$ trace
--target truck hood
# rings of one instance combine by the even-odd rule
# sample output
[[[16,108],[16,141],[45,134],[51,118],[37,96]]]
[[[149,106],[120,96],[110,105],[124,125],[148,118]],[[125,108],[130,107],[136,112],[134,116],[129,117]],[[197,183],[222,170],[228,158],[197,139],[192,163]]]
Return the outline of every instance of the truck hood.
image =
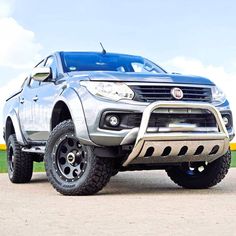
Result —
[[[75,78],[76,76],[78,79],[85,80],[89,80],[88,79],[92,81],[104,81],[125,82],[136,82],[157,83],[166,83],[187,84],[195,84],[210,85],[214,85],[214,83],[210,80],[206,78],[198,76],[194,76],[188,75],[189,76],[178,74],[155,74],[141,73],[137,73],[109,72],[104,72],[98,71],[90,72],[92,71],[88,72],[73,72],[69,73],[70,76]]]

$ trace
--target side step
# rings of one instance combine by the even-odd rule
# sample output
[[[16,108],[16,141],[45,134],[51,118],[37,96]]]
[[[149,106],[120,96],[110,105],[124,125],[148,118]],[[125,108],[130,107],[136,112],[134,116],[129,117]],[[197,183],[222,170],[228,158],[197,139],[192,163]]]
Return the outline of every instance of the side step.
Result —
[[[45,146],[36,146],[29,148],[24,148],[26,147],[22,148],[23,153],[24,152],[30,153],[45,154]]]

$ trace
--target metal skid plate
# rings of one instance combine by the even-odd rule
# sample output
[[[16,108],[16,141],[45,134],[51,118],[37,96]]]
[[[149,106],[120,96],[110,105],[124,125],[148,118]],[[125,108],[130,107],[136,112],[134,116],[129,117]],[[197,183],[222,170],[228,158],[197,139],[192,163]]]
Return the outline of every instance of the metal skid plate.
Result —
[[[131,162],[132,164],[149,163],[168,163],[189,162],[203,161],[212,162],[220,156],[224,154],[225,144],[224,140],[206,140],[204,141],[200,140],[194,141],[145,141],[141,151],[137,158],[136,158]],[[217,145],[219,147],[216,153],[211,153]],[[152,155],[147,155],[149,152],[149,150],[153,151]],[[165,150],[170,151],[168,155],[165,155]],[[181,150],[185,151],[184,154],[181,154]],[[198,149],[202,152],[197,152]]]

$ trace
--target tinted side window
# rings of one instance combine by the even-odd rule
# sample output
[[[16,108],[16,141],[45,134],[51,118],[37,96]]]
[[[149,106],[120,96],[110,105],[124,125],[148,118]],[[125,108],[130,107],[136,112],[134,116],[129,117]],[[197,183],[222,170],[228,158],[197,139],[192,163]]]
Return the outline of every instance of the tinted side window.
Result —
[[[51,57],[48,57],[46,62],[45,67],[51,67],[52,71],[52,77],[54,80],[57,76],[57,64],[54,57],[53,56],[49,56]]]

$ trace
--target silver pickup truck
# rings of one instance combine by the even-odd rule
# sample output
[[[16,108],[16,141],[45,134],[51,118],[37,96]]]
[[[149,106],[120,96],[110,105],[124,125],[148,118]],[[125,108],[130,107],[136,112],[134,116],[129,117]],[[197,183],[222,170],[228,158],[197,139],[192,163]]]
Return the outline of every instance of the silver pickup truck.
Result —
[[[19,92],[10,97],[6,102],[4,109],[4,136],[7,146],[7,154],[9,178],[14,183],[25,183],[31,180],[34,161],[44,161],[48,180],[57,191],[65,195],[87,195],[97,193],[107,184],[111,177],[120,171],[165,169],[170,178],[177,184],[185,188],[209,188],[220,182],[225,176],[230,166],[231,157],[229,147],[229,142],[234,136],[232,117],[228,101],[222,91],[210,80],[202,77],[170,74],[149,60],[139,56],[110,53],[102,52],[56,52],[38,63],[24,82]]]

